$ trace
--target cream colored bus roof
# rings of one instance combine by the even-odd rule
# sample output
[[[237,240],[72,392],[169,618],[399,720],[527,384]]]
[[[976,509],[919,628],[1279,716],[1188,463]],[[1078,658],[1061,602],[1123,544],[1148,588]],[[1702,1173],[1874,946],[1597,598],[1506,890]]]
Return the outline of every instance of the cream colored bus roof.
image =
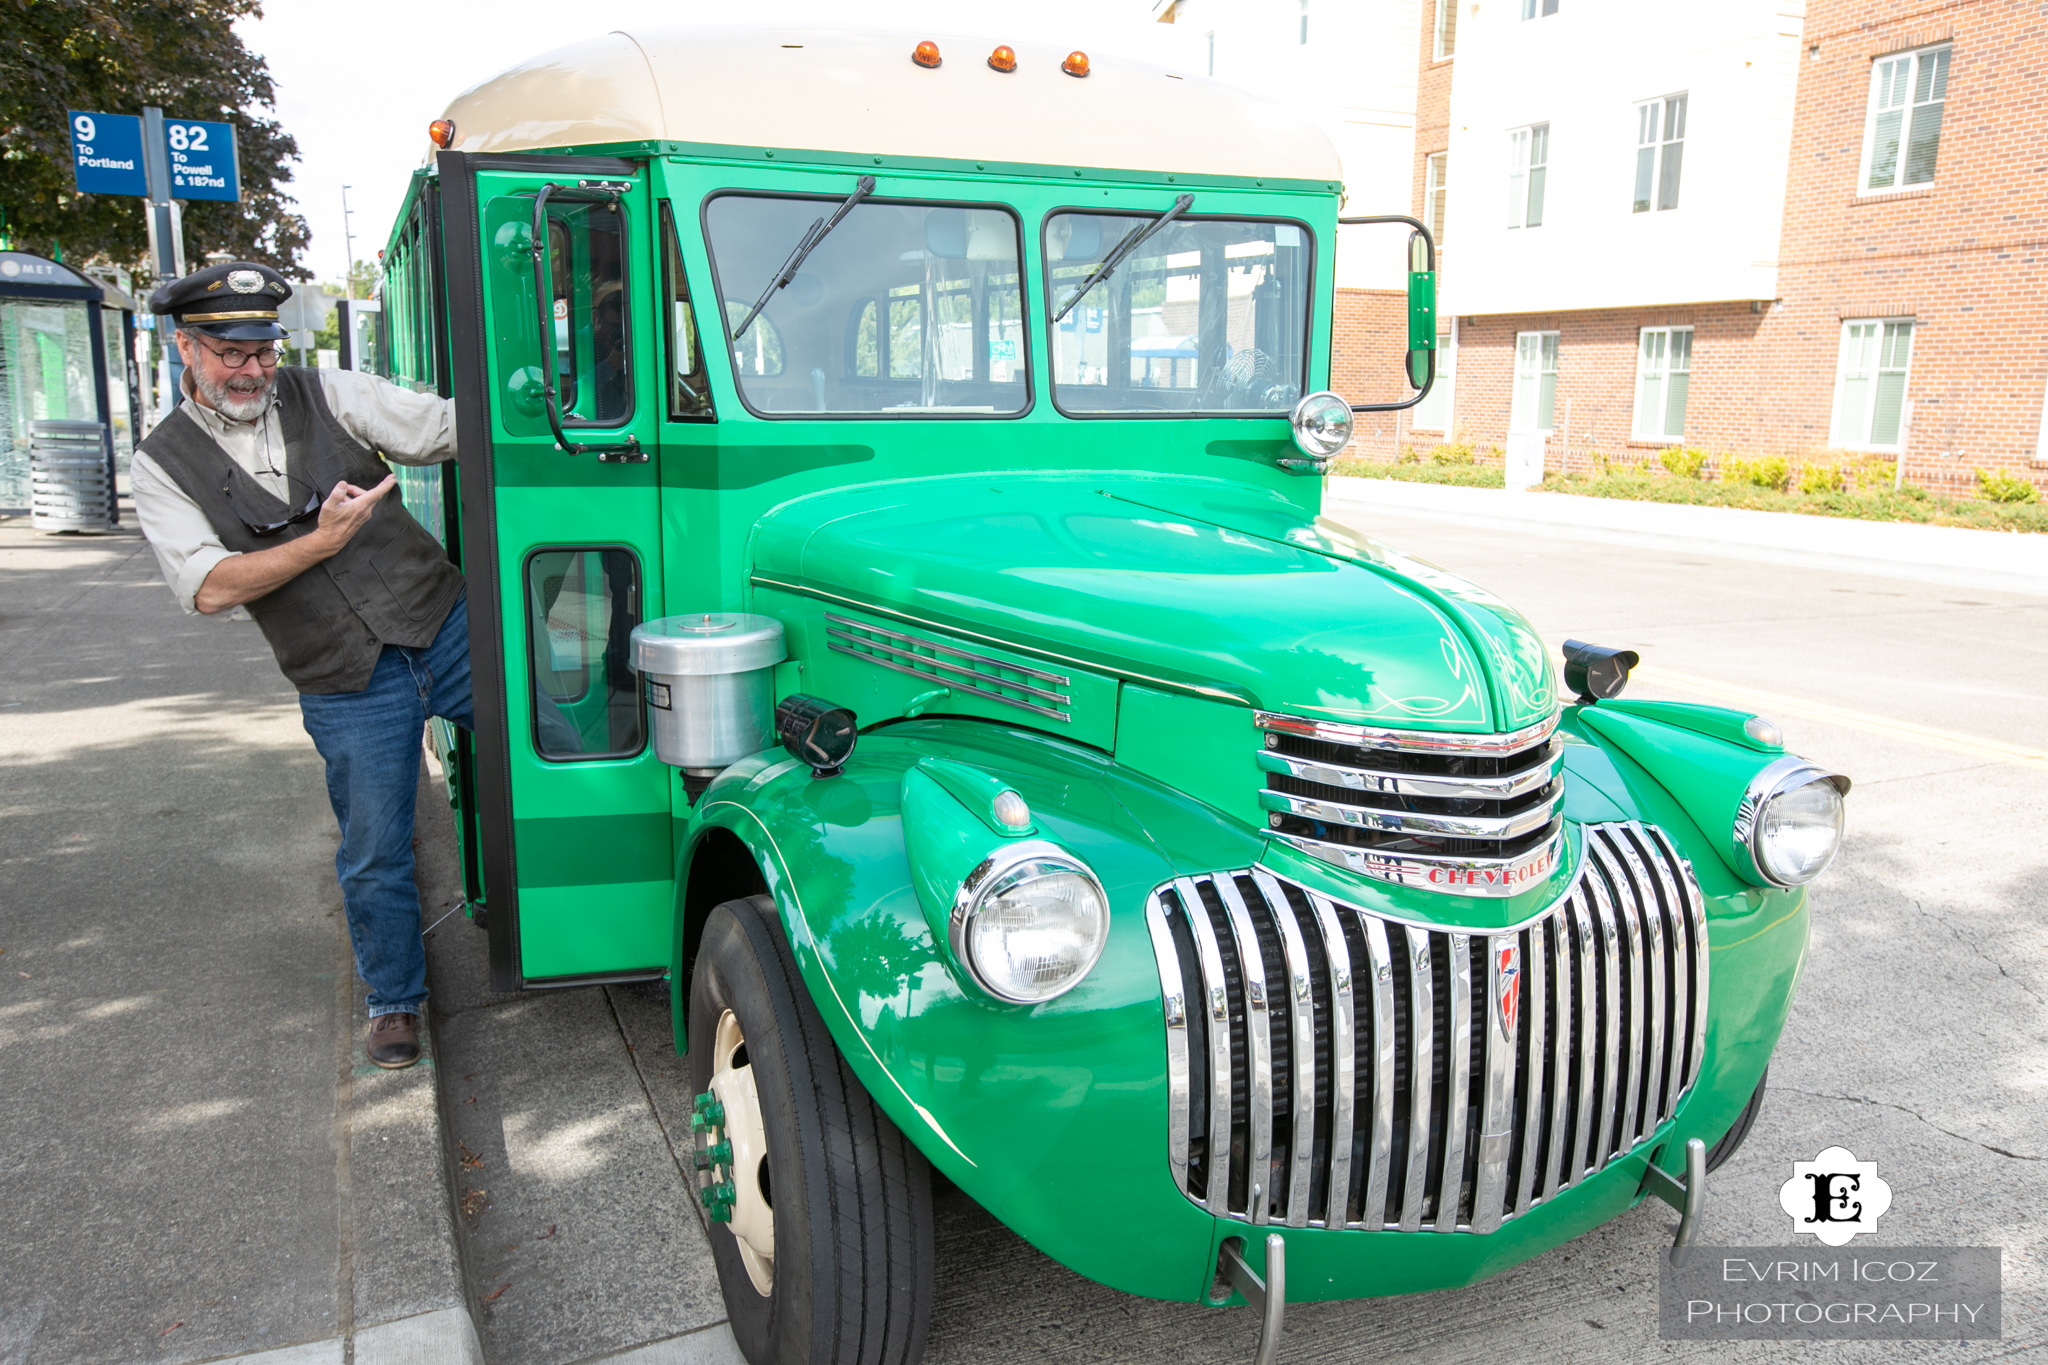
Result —
[[[1000,74],[985,63],[997,39],[833,29],[722,27],[613,33],[538,56],[455,97],[445,114],[456,123],[456,149],[480,153],[657,140],[878,155],[1341,182],[1341,160],[1323,131],[1284,106],[1219,82],[1105,53],[1085,79],[1068,76],[1059,68],[1066,51],[1016,43],[1017,70]],[[945,60],[937,70],[915,66],[910,56],[920,36],[938,42]]]

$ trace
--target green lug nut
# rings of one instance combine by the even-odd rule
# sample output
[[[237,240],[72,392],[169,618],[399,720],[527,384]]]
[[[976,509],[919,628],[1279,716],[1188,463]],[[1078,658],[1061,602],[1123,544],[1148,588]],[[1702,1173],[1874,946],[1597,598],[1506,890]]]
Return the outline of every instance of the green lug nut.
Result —
[[[731,1166],[733,1161],[732,1147],[729,1141],[721,1141],[693,1154],[694,1163],[697,1169],[707,1169],[717,1166]]]
[[[722,1105],[713,1093],[707,1091],[696,1096],[691,1124],[695,1132],[706,1132],[725,1123],[725,1115]]]
[[[710,1219],[717,1222],[730,1222],[737,1191],[731,1182],[721,1182],[700,1190],[700,1199],[707,1209]]]

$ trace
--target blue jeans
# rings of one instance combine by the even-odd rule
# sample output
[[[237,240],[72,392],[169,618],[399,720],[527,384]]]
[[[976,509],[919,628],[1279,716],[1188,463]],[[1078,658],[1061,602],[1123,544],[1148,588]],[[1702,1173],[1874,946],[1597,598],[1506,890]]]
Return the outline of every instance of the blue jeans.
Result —
[[[358,972],[368,987],[369,1015],[420,1011],[426,997],[425,962],[413,847],[415,803],[422,756],[422,731],[428,717],[440,717],[466,729],[473,728],[466,597],[458,600],[431,644],[423,649],[385,645],[368,686],[361,692],[300,696],[303,723],[325,762],[328,794],[342,834],[336,865]]]

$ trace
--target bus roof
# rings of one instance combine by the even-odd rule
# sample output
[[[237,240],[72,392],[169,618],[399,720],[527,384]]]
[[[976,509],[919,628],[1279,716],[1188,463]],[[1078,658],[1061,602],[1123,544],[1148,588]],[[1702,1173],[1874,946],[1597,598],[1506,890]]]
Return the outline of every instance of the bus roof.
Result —
[[[548,52],[463,92],[447,108],[459,150],[482,153],[659,141],[919,158],[1342,183],[1342,162],[1322,129],[1287,107],[1220,82],[1119,56],[1103,55],[1084,79],[1060,70],[1065,51],[1016,43],[1017,69],[1003,74],[986,65],[994,40],[843,29],[737,26],[618,32]],[[933,37],[945,59],[936,70],[915,65],[910,55],[922,35]]]

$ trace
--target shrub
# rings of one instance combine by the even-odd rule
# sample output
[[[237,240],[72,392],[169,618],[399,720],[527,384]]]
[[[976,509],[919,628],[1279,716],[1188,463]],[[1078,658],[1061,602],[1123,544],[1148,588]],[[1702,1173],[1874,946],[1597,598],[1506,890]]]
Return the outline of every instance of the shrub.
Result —
[[[2009,504],[2032,503],[2038,501],[2038,492],[2030,480],[2001,472],[1976,470],[1980,496],[1992,502]]]
[[[1440,444],[1431,451],[1431,460],[1439,466],[1467,466],[1475,463],[1475,450],[1469,441],[1460,439],[1453,442]]]
[[[1396,463],[1404,465],[1418,464],[1422,462],[1423,456],[1413,445],[1403,446]]]
[[[1671,474],[1680,478],[1698,480],[1704,478],[1708,459],[1706,452],[1690,448],[1674,448],[1662,452],[1658,458],[1663,467]]]
[[[1723,482],[1729,484],[1743,484],[1769,490],[1783,490],[1790,473],[1789,461],[1783,455],[1769,455],[1747,460],[1730,458],[1724,463]]]
[[[1840,465],[1815,463],[1802,466],[1798,478],[1799,492],[1812,495],[1825,495],[1844,491],[1847,481],[1844,469]]]

